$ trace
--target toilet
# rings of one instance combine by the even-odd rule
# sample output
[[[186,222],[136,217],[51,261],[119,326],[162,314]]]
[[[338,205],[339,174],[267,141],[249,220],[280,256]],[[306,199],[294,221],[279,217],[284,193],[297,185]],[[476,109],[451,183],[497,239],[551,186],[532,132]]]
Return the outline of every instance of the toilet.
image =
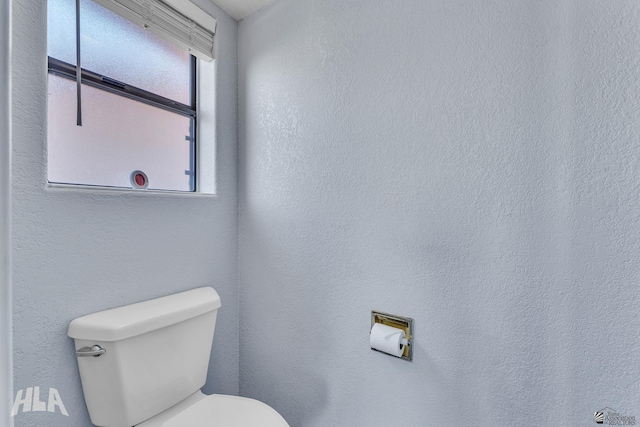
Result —
[[[253,399],[227,395],[205,395],[200,390],[205,384],[218,309],[221,305],[220,297],[213,288],[205,287],[84,316],[71,321],[67,334],[74,339],[83,392],[92,423],[104,427],[289,427],[284,418],[268,405]]]

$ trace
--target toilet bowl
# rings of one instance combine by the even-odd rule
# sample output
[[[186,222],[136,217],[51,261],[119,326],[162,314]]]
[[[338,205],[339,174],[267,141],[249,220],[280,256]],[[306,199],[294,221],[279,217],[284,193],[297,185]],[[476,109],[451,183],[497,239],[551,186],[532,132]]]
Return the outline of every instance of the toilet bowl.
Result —
[[[205,384],[220,297],[214,289],[206,287],[92,314],[73,320],[68,327],[68,335],[74,339],[83,392],[92,423],[101,427],[290,427],[276,410],[257,400],[242,397],[216,394],[207,396],[200,391]]]

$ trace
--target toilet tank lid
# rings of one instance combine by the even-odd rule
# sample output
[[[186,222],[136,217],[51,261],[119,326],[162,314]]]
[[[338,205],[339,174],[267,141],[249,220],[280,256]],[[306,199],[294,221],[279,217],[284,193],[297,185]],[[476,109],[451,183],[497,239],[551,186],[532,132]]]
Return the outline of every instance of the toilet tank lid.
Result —
[[[217,292],[212,287],[203,287],[188,291],[95,313],[72,320],[68,328],[68,336],[75,339],[82,339],[100,341],[117,341],[129,338],[175,324],[220,308],[222,302]]]

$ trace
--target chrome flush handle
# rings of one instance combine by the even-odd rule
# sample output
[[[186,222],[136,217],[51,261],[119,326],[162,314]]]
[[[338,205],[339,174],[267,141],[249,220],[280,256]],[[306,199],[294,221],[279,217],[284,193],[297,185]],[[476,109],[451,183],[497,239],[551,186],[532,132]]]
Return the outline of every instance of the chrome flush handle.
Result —
[[[106,349],[103,348],[97,345],[95,345],[91,347],[84,347],[77,350],[76,353],[77,357],[88,357],[92,356],[94,357],[98,357],[106,353]]]

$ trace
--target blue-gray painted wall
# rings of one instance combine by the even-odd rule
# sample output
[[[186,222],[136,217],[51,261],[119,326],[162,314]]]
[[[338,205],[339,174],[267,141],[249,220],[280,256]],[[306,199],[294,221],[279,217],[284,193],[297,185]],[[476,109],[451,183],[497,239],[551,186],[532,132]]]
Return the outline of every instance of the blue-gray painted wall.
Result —
[[[272,404],[295,427],[358,426],[589,426],[595,411],[608,405],[623,415],[640,416],[640,285],[640,107],[640,2],[629,0],[505,1],[431,0],[281,0],[240,23],[239,257],[240,323],[240,393]],[[371,308],[415,318],[414,362],[408,363],[371,351],[367,342]]]
[[[11,226],[10,222],[11,210],[11,78],[10,60],[11,48],[11,2],[3,1],[0,5],[0,168],[0,350],[0,425],[10,427],[11,421],[9,416],[12,402],[12,330],[11,271]]]

